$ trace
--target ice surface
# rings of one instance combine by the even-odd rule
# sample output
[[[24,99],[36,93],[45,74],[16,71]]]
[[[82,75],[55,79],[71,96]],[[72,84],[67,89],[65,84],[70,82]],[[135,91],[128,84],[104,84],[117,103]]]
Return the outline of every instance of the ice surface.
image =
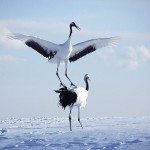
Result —
[[[81,119],[84,127],[83,130],[80,126],[76,118],[72,120],[72,127],[73,131],[71,133],[69,130],[69,123],[68,118],[23,118],[19,119],[13,118],[4,120],[0,120],[0,150],[27,150],[25,149],[34,150],[61,150],[65,149],[78,150],[94,150],[98,149],[103,150],[111,150],[115,149],[124,150],[150,150],[150,117],[144,117],[140,118],[91,118]]]

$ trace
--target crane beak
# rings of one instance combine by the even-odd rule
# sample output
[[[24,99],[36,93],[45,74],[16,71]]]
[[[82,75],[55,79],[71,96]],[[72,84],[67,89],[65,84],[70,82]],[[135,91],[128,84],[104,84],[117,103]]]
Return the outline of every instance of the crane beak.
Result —
[[[75,26],[80,32],[81,28],[79,28],[76,24]]]

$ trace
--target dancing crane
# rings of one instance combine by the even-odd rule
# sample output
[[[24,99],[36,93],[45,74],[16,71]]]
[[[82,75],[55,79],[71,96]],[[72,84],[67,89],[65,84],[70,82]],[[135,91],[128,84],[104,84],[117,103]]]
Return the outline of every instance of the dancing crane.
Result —
[[[67,71],[67,67],[68,61],[73,62],[90,53],[93,52],[98,49],[106,46],[110,46],[116,43],[116,37],[102,38],[93,39],[80,43],[73,45],[71,44],[72,28],[75,27],[79,30],[81,29],[73,22],[71,23],[70,24],[70,32],[68,38],[66,42],[62,44],[56,44],[39,38],[31,36],[27,36],[22,34],[14,34],[12,33],[8,35],[8,38],[13,39],[20,40],[24,42],[28,47],[30,47],[35,50],[42,55],[48,59],[50,63],[56,63],[57,65],[57,69],[56,74],[60,82],[60,85],[64,85],[61,80],[58,73],[59,66],[61,62],[65,62],[65,76],[67,77],[71,84],[75,86],[68,76]]]

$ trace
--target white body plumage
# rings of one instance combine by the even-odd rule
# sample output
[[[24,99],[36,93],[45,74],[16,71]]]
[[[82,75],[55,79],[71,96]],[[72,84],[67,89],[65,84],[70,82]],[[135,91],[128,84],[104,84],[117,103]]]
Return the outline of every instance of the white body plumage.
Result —
[[[56,56],[49,60],[51,61],[48,62],[57,63],[58,63],[58,61],[62,62],[66,62],[67,61],[68,62],[69,57],[72,51],[72,49],[71,38],[68,38],[66,42],[63,44],[58,45],[58,50]]]
[[[83,128],[83,127],[80,120],[80,110],[81,108],[86,106],[88,95],[89,85],[88,81],[89,79],[90,81],[88,73],[84,76],[84,80],[86,84],[86,85],[85,89],[84,87],[79,87],[68,89],[70,88],[65,87],[58,89],[60,90],[55,90],[56,93],[59,93],[59,103],[61,107],[65,109],[68,105],[70,109],[69,118],[70,126],[70,130],[72,130],[71,127],[71,112],[73,108],[73,107],[77,107],[78,109],[78,120],[82,128]]]
[[[77,94],[77,99],[75,103],[74,102],[73,106],[76,106],[80,108],[85,107],[87,103],[88,93],[88,92],[85,88],[81,87],[78,87],[72,90]]]

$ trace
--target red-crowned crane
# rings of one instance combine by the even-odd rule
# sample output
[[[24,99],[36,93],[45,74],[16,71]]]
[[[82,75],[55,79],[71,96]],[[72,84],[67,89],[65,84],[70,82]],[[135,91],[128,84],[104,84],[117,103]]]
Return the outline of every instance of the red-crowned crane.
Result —
[[[84,77],[84,80],[86,85],[85,89],[84,87],[77,87],[69,89],[70,88],[64,87],[60,88],[59,90],[55,90],[55,92],[59,94],[59,103],[64,109],[68,106],[70,108],[69,119],[70,127],[70,131],[72,131],[71,122],[71,114],[72,108],[76,106],[78,109],[78,120],[82,128],[83,128],[82,124],[80,120],[80,110],[81,108],[86,106],[88,95],[89,88],[89,84],[88,82],[90,79],[88,74],[87,73]]]
[[[72,28],[75,27],[79,30],[81,29],[73,22],[71,22],[70,25],[70,32],[68,37],[65,43],[61,44],[56,44],[39,38],[31,36],[27,36],[22,34],[10,34],[7,36],[11,39],[15,39],[23,41],[26,45],[32,48],[41,54],[45,57],[48,58],[49,62],[58,64],[57,65],[57,69],[56,74],[59,80],[61,85],[64,85],[61,80],[58,73],[58,69],[61,62],[65,62],[65,75],[68,79],[70,81],[71,85],[74,85],[72,81],[70,79],[67,74],[67,67],[68,61],[73,62],[86,55],[98,49],[103,47],[112,45],[116,43],[116,37],[102,38],[93,39],[80,43],[73,45],[71,44]]]

